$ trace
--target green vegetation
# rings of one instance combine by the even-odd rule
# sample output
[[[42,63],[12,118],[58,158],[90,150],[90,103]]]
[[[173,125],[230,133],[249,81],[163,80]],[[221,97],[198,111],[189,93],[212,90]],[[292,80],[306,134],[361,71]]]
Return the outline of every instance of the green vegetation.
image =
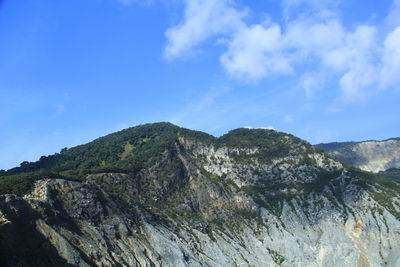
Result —
[[[128,207],[134,203],[156,214],[166,213],[170,216],[188,218],[192,217],[197,207],[188,207],[193,204],[183,201],[191,199],[191,191],[185,187],[189,175],[179,156],[191,157],[191,153],[184,148],[189,144],[200,143],[220,147],[238,148],[229,155],[236,163],[247,164],[256,160],[261,163],[270,163],[273,158],[296,155],[303,159],[297,165],[315,165],[314,160],[307,155],[322,151],[293,136],[271,130],[253,129],[236,129],[218,138],[201,132],[181,128],[168,123],[156,123],[143,125],[123,130],[97,139],[87,144],[68,149],[64,147],[59,153],[49,156],[42,156],[37,162],[23,162],[20,167],[0,172],[0,194],[9,193],[20,195],[27,193],[34,182],[39,179],[49,177],[53,178],[57,177],[72,180],[84,180],[88,174],[113,173],[125,174],[119,185],[99,177],[96,182],[102,189],[119,199]],[[210,173],[198,166],[203,176],[209,178],[212,183],[220,185],[227,194],[241,190],[250,195],[259,206],[268,209],[280,215],[284,201],[288,202],[299,193],[321,192],[328,185],[336,199],[340,199],[340,192],[336,192],[338,187],[330,182],[340,175],[341,170],[331,172],[321,169],[316,170],[317,179],[310,183],[297,183],[289,185],[275,181],[259,180],[258,184],[239,188],[232,180]],[[385,177],[390,173],[375,175],[363,171],[346,164],[351,175],[359,178],[356,182],[365,189],[370,184],[376,184],[400,193],[399,184]],[[376,195],[382,202],[388,198],[382,195]],[[178,211],[170,208],[180,206],[187,207]],[[255,149],[253,154],[248,155],[246,149]],[[389,172],[395,176],[399,170]],[[257,167],[252,174],[257,175]],[[383,203],[389,208],[389,203]]]
[[[300,153],[305,155],[311,152],[315,152],[316,151],[314,147],[308,143],[298,138],[286,133],[278,132],[273,130],[240,128],[233,130],[217,139],[217,147],[226,146],[232,148],[249,148],[251,149],[256,148],[258,151],[254,154],[249,156],[246,152],[244,157],[240,154],[242,153],[230,155],[232,157],[236,160],[243,163],[248,163],[251,157],[255,158],[261,162],[270,162],[273,158],[284,157],[293,153]]]
[[[308,183],[304,184],[304,188],[306,193],[309,193],[313,191],[316,192],[321,193],[325,187],[326,186],[335,178],[339,177],[342,171],[343,170],[337,170],[330,172],[323,169],[319,169],[316,180],[310,183]]]
[[[16,192],[21,195],[26,192],[34,181],[47,176],[58,177],[73,180],[83,180],[87,174],[98,173],[124,173],[129,174],[133,177],[144,169],[150,168],[161,160],[165,152],[174,150],[175,144],[179,143],[179,138],[183,136],[185,140],[208,145],[220,146],[258,148],[259,152],[254,155],[258,160],[267,160],[288,154],[291,146],[287,140],[294,140],[311,148],[308,144],[295,137],[278,132],[258,129],[254,130],[242,129],[233,130],[219,139],[205,133],[181,128],[169,123],[157,123],[153,124],[147,124],[123,130],[97,139],[89,143],[72,148],[64,148],[58,153],[48,156],[42,156],[37,162],[22,162],[20,166],[9,170],[0,172],[0,193]],[[214,182],[219,183],[225,179],[208,175]],[[244,156],[237,154],[237,159],[245,160]],[[164,170],[165,173],[172,170]]]
[[[234,181],[230,179],[226,179],[225,176],[220,177],[214,174],[207,172],[204,168],[200,168],[200,171],[202,175],[208,178],[214,183],[220,185],[222,185],[227,192],[231,192],[232,188],[237,189],[238,189],[238,187],[234,182]]]
[[[321,168],[319,168],[313,172],[316,176],[312,182],[303,183],[301,182],[292,183],[288,184],[277,181],[260,180],[254,185],[243,186],[241,189],[247,194],[251,196],[255,203],[259,206],[267,209],[273,212],[275,215],[280,216],[282,211],[284,201],[290,205],[292,200],[297,198],[301,195],[307,195],[312,192],[319,193],[323,193],[324,188],[328,187],[332,192],[336,198],[341,198],[341,192],[339,187],[334,180],[341,175],[342,170],[327,171]],[[330,196],[326,196],[329,197],[334,198]]]
[[[32,173],[23,173],[25,174],[15,175],[11,175],[3,177],[1,177],[0,182],[0,194],[3,194],[8,193],[20,195],[26,192],[31,186],[35,180],[39,178],[40,177],[34,176],[36,174]]]
[[[31,187],[35,181],[44,178],[52,177],[53,178],[61,178],[65,179],[74,180],[79,179],[77,175],[76,179],[66,176],[60,173],[48,172],[43,171],[41,172],[32,172],[16,174],[0,177],[0,194],[7,194],[7,193],[11,194],[22,195],[28,192]]]
[[[365,189],[369,188],[367,184],[371,184],[377,186],[382,186],[396,191],[400,193],[400,184],[386,177],[376,174],[370,172],[364,171],[356,167],[350,165],[346,165],[346,167],[349,172],[350,176],[359,178],[359,185],[363,186]]]
[[[64,148],[61,152],[50,156],[42,156],[38,162],[23,162],[20,167],[14,168],[9,170],[4,174],[7,175],[28,172],[45,171],[43,170],[58,172],[69,170],[76,170],[77,173],[96,173],[104,171],[121,171],[128,172],[137,169],[141,169],[149,159],[157,158],[177,140],[178,131],[189,131],[178,127],[168,123],[157,123],[155,124],[148,124],[126,129],[97,139],[87,144],[68,149]]]
[[[122,160],[126,159],[127,156],[130,155],[134,147],[128,142],[127,142],[124,147],[124,150],[122,154],[121,153],[121,158]],[[103,161],[104,163],[106,162],[104,161]]]
[[[68,149],[64,148],[58,153],[48,156],[42,156],[37,162],[22,162],[20,166],[9,170],[0,172],[0,193],[5,193],[18,192],[18,194],[23,194],[28,190],[33,181],[47,176],[56,177],[62,177],[66,179],[79,180],[84,179],[87,174],[108,172],[119,173],[129,173],[133,175],[145,168],[152,166],[162,158],[163,153],[171,148],[177,140],[179,135],[182,135],[189,139],[212,140],[216,138],[204,133],[183,129],[169,123],[156,123],[154,124],[147,124],[123,130],[97,139],[87,144]]]
[[[389,178],[376,174],[364,171],[352,166],[347,166],[348,169],[351,176],[359,178],[358,183],[359,186],[361,186],[367,190],[368,188],[370,193],[377,202],[384,207],[391,213],[395,216],[400,220],[400,213],[394,208],[393,203],[393,198],[398,196],[400,193],[400,183],[397,182]],[[370,184],[379,190],[370,189],[368,185]]]
[[[330,152],[330,151],[343,149],[349,147],[350,147],[355,144],[357,144],[357,142],[333,142],[331,143],[325,143],[317,144],[316,146],[326,151]]]
[[[336,152],[335,154],[335,158],[342,161],[352,165],[359,165],[363,164],[367,162],[367,159],[366,159],[353,150],[353,148],[359,143],[355,142],[332,142],[334,143],[323,144],[319,144],[315,146],[324,150],[329,153]]]
[[[240,128],[238,129],[232,130],[218,139],[218,144],[224,146],[240,148],[266,148],[266,147],[270,148],[279,143],[284,143],[285,136],[288,136],[292,138],[296,138],[291,135],[286,134],[278,132],[273,130],[255,129]],[[304,142],[299,139],[299,141]]]
[[[276,216],[284,228],[282,213],[285,202],[297,215],[312,218],[312,208],[323,209],[327,204],[326,199],[335,206],[344,211],[346,216],[353,212],[344,202],[343,185],[356,184],[367,191],[370,196],[380,204],[373,216],[383,215],[386,209],[400,220],[400,215],[393,206],[392,199],[400,194],[400,184],[395,180],[400,170],[392,170],[376,175],[345,164],[345,168],[328,171],[318,165],[312,154],[322,152],[320,148],[316,148],[296,137],[271,130],[262,130],[236,129],[219,138],[203,133],[180,128],[168,123],[145,124],[99,138],[87,144],[68,149],[64,147],[59,153],[49,156],[44,156],[35,162],[23,162],[20,167],[0,172],[0,194],[9,193],[20,195],[27,193],[35,181],[42,178],[60,178],[72,180],[89,181],[88,186],[92,186],[104,197],[109,195],[117,205],[119,212],[129,214],[134,218],[145,216],[147,221],[153,224],[169,225],[173,229],[184,227],[201,231],[209,235],[210,239],[216,241],[217,235],[222,233],[226,240],[235,240],[245,247],[246,243],[238,233],[242,232],[244,226],[249,227],[258,238],[264,238],[264,229],[268,230],[272,223],[268,221],[269,216],[263,217],[264,208]],[[196,152],[203,148],[205,144],[217,149],[223,147],[231,148],[228,152],[237,173],[236,181],[242,179],[245,185],[240,187],[231,179],[232,172],[221,176],[208,172],[205,164],[225,164],[224,157],[197,156]],[[276,264],[281,265],[286,259],[278,252],[269,248],[269,252]],[[274,158],[282,158],[271,166],[262,165],[271,163]],[[315,203],[309,202],[311,193],[315,193]],[[326,165],[330,160],[330,156],[324,155]],[[252,199],[256,206],[250,206],[247,201]]]
[[[380,172],[377,174],[381,177],[393,180],[399,182],[400,182],[400,169],[396,168],[392,168],[385,171]]]

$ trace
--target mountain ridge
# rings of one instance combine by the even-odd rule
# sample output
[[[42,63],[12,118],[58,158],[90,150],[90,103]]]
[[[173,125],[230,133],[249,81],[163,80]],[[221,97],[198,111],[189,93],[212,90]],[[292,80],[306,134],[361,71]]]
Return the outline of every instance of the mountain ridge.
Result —
[[[43,177],[52,176],[73,180],[83,179],[82,174],[86,174],[90,172],[129,172],[141,166],[132,166],[128,168],[125,160],[127,155],[137,151],[130,151],[124,158],[120,158],[124,153],[133,148],[137,149],[139,153],[138,157],[130,159],[138,165],[143,164],[141,157],[151,157],[155,154],[160,153],[169,146],[173,145],[180,135],[184,135],[190,139],[195,138],[207,144],[212,144],[216,147],[223,145],[235,146],[235,142],[241,142],[242,146],[250,145],[256,140],[238,139],[237,137],[252,133],[253,139],[255,135],[262,133],[269,133],[273,136],[289,136],[299,141],[301,140],[289,134],[267,129],[257,129],[237,128],[219,137],[215,137],[209,134],[203,132],[186,129],[167,122],[162,122],[158,123],[150,123],[128,128],[96,139],[90,142],[70,148],[64,148],[58,153],[47,156],[42,156],[39,161],[31,162],[22,162],[20,166],[8,170],[0,174],[2,176],[16,175],[29,172],[34,176],[38,175]],[[1,188],[1,181],[0,184],[0,193],[5,192]],[[281,150],[283,147],[276,147],[275,150]],[[40,172],[48,174],[40,175]],[[24,185],[26,191],[28,185]]]
[[[357,142],[338,142],[317,144],[315,146],[323,149],[337,159],[360,168],[364,170],[374,172],[374,173],[383,172],[391,168],[400,168],[400,138],[391,138],[381,141],[372,140]]]
[[[60,154],[27,164],[10,174],[0,177],[0,188],[13,189],[20,195],[8,194],[0,195],[0,254],[13,256],[2,258],[5,266],[39,264],[45,266],[56,266],[60,263],[76,266],[206,266],[395,266],[400,263],[400,185],[396,182],[339,162],[321,150],[292,135],[264,129],[235,129],[218,138],[199,132],[161,123],[131,128],[79,147],[65,150]],[[38,247],[43,259],[32,259]],[[14,188],[3,187],[6,180],[13,183]],[[10,238],[10,232],[16,236],[8,243],[2,241]],[[28,182],[18,184],[16,178]],[[22,242],[26,247],[17,246]]]

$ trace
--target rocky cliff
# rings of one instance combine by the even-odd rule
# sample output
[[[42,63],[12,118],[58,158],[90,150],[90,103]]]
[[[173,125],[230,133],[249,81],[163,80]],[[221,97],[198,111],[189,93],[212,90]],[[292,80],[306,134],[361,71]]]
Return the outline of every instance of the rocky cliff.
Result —
[[[120,166],[120,172],[111,172],[109,167],[91,169],[73,181],[65,176],[61,179],[47,175],[34,180],[32,186],[22,195],[7,194],[0,196],[0,265],[5,266],[400,266],[400,184],[351,167],[346,167],[320,150],[301,140],[290,135],[269,130],[238,129],[218,138],[163,124],[162,131],[154,125],[146,126],[146,135],[130,135],[130,140],[122,139],[120,153],[112,164]],[[79,149],[106,147],[111,137],[104,137],[93,144]],[[147,151],[143,164],[137,165],[135,157]],[[165,131],[170,133],[158,152],[155,145],[163,141]],[[62,159],[59,155],[49,166],[64,166],[59,163]],[[108,164],[103,158],[98,157],[99,166]],[[67,170],[58,169],[58,176],[62,176]],[[143,132],[143,127],[127,130]],[[14,177],[19,170],[13,170],[9,177]],[[120,137],[121,132],[111,138]]]
[[[339,143],[338,142],[323,144],[319,144],[316,146],[325,150],[333,156],[338,159],[367,171],[370,171],[376,173],[393,168],[400,168],[400,138],[387,139],[389,140],[379,141],[347,142]]]

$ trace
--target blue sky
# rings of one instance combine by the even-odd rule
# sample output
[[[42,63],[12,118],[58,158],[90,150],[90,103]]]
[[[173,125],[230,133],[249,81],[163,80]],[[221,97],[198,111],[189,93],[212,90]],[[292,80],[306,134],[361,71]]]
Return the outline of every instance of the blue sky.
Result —
[[[400,136],[400,0],[364,1],[304,0],[217,0],[118,0],[78,0],[60,1],[40,0],[0,1],[0,169],[7,169],[19,165],[23,160],[34,161],[41,156],[59,152],[61,148],[74,146],[115,131],[147,122],[168,121],[184,127],[204,131],[218,136],[238,127],[269,127],[296,135],[314,144],[321,142],[376,139]]]

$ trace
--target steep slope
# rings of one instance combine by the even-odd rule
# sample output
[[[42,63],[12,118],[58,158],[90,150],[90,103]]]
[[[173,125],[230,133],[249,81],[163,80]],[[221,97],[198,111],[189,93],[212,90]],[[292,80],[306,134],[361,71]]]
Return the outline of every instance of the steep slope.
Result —
[[[392,180],[385,179],[352,167],[346,167],[320,150],[293,136],[269,130],[236,129],[219,138],[164,123],[136,127],[98,139],[91,143],[45,158],[52,164],[26,163],[1,177],[3,193],[20,192],[20,196],[7,194],[0,197],[0,253],[13,257],[1,257],[5,266],[28,266],[36,264],[33,255],[38,252],[47,255],[41,259],[40,265],[58,266],[62,264],[76,266],[347,266],[397,266],[400,262],[400,185]],[[14,179],[18,179],[17,187],[8,184]]]
[[[338,142],[315,145],[323,149],[337,159],[360,168],[364,170],[376,173],[387,170],[391,168],[400,168],[400,138],[393,138],[388,140],[380,141],[348,142]]]
[[[384,171],[379,172],[378,175],[385,178],[394,180],[398,182],[400,182],[400,168],[391,168]]]

